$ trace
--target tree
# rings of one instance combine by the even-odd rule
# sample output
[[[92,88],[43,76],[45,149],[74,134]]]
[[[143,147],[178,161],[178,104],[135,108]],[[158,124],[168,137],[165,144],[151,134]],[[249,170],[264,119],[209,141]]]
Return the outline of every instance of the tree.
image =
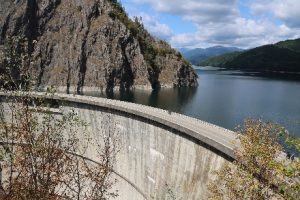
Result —
[[[216,180],[212,181],[208,187],[210,194],[210,199],[295,199],[300,197],[300,162],[298,158],[290,159],[283,155],[282,151],[287,147],[286,144],[295,147],[294,151],[300,152],[300,140],[291,137],[285,129],[275,124],[262,122],[261,120],[256,120],[250,119],[245,121],[244,129],[240,130],[238,139],[239,139],[241,146],[240,148],[235,150],[236,159],[234,163],[225,165],[220,171],[216,172],[217,177]]]
[[[25,89],[29,89],[27,84],[32,81],[33,78],[29,71],[30,60],[29,56],[26,52],[28,51],[27,39],[23,36],[15,36],[7,38],[3,48],[2,52],[0,51],[1,56],[0,57],[0,85],[1,89],[12,90]]]
[[[30,78],[27,65],[31,62],[24,62],[25,57],[17,58],[14,57],[21,54],[5,54],[5,73],[2,74],[2,86],[1,91],[9,93],[8,97],[0,105],[1,112],[0,119],[0,148],[1,170],[1,188],[0,199],[30,199],[34,200],[51,199],[104,199],[117,196],[116,192],[111,191],[113,185],[115,181],[111,177],[115,157],[118,150],[114,135],[114,130],[109,130],[105,137],[103,136],[101,141],[91,141],[91,135],[87,130],[88,125],[78,117],[75,111],[71,110],[67,113],[54,114],[51,105],[56,105],[56,103],[42,99],[31,98],[30,93],[34,87]],[[97,157],[96,162],[85,157],[88,150],[91,146],[91,142],[94,142],[94,148],[97,153]],[[13,76],[9,75],[11,67],[18,69],[18,74],[23,76]],[[13,87],[7,87],[8,82]],[[11,43],[10,48],[14,51]],[[7,62],[14,60],[18,62]],[[51,93],[45,95],[51,95]]]

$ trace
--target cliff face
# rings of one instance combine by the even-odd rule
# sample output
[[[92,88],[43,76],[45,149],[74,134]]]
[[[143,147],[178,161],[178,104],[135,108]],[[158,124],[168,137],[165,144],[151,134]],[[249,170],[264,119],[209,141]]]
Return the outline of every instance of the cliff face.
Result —
[[[96,90],[117,88],[124,89],[129,89],[137,87],[155,88],[169,86],[188,86],[192,87],[197,86],[197,76],[189,64],[173,49],[169,45],[150,36],[140,23],[129,20],[119,4],[113,0],[0,0],[0,47],[10,36],[24,35],[28,42],[26,50],[31,59],[31,71],[37,78],[37,84],[41,89],[51,85],[57,86],[66,91],[80,91],[90,89]]]

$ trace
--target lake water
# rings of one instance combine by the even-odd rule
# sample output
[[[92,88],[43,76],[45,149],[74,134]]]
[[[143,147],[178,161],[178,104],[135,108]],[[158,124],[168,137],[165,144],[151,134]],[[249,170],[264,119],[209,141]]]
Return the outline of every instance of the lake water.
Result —
[[[278,79],[254,76],[240,72],[224,71],[214,71],[195,69],[199,75],[199,87],[194,89],[183,88],[167,89],[163,89],[154,92],[136,90],[132,92],[127,92],[121,93],[117,92],[108,94],[92,93],[86,95],[99,96],[142,104],[169,110],[187,115],[233,130],[236,126],[241,125],[246,118],[261,118],[266,121],[270,121],[277,122],[283,125],[291,132],[300,137],[300,81]]]

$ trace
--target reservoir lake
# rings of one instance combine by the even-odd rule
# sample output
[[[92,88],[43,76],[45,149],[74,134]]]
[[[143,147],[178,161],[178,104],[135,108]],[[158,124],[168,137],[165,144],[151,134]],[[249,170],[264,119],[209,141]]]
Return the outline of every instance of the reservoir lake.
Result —
[[[152,106],[187,115],[202,120],[233,130],[239,125],[243,124],[244,119],[249,118],[260,118],[266,121],[276,122],[284,126],[292,133],[300,138],[300,81],[265,77],[260,77],[255,74],[232,71],[206,70],[200,67],[195,69],[199,76],[198,83],[200,85],[196,88],[184,88],[162,89],[158,91],[152,91],[136,90],[128,92],[96,93],[85,93],[85,95],[98,96]]]

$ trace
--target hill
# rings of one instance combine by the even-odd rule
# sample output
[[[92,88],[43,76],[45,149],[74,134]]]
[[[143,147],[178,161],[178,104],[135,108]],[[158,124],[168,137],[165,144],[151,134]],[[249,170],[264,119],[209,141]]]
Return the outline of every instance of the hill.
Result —
[[[295,72],[300,72],[300,38],[295,40],[289,40],[280,42],[275,44],[267,45],[262,46],[248,50],[244,52],[226,54],[219,56],[211,58],[205,61],[200,63],[201,65],[221,67],[231,69],[251,70],[256,71],[272,71]]]
[[[208,59],[222,54],[227,53],[238,51],[243,51],[243,49],[241,49],[234,47],[215,46],[214,47],[204,48],[206,49],[201,48],[191,49],[190,50],[184,49],[179,49],[179,51],[183,54],[185,58],[193,64],[195,65],[199,65],[199,63]]]
[[[64,91],[105,90],[111,90],[116,89],[127,90],[138,87],[155,89],[161,87],[168,87],[197,86],[197,75],[188,62],[174,49],[168,44],[151,36],[138,19],[132,20],[128,17],[122,5],[117,0],[64,0],[38,1],[26,0],[20,1],[0,0],[0,51],[11,38],[21,37],[26,39],[26,47],[18,50],[19,54],[24,53],[30,57],[32,74],[37,78],[36,82],[38,89],[53,85]],[[2,64],[2,73],[7,62],[0,60]],[[15,43],[15,47],[21,46]]]
[[[292,40],[288,40],[279,42],[276,44],[275,45],[275,46],[283,48],[285,48],[289,49],[293,51],[300,52],[300,38],[298,39]]]
[[[227,53],[217,56],[209,58],[208,59],[201,62],[200,61],[200,66],[207,66],[220,67],[224,67],[224,66],[227,62],[231,61],[236,57],[242,53],[240,52],[230,52],[232,53]]]

